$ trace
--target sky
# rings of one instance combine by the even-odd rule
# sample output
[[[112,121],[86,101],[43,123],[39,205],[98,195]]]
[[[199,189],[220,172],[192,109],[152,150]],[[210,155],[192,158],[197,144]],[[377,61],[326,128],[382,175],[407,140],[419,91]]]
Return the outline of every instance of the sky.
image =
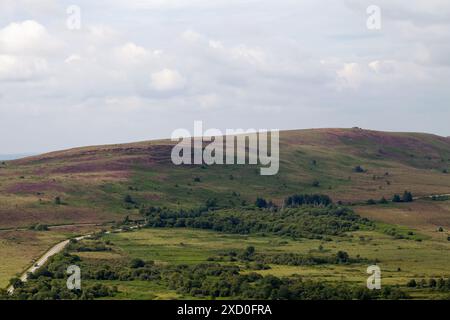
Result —
[[[97,0],[0,0],[0,154],[47,152],[79,146],[130,142],[170,137],[174,129],[183,128],[193,131],[194,120],[202,120],[204,128],[233,129],[294,129],[328,127],[359,127],[376,130],[428,132],[450,137],[450,1],[446,0],[322,0]],[[375,16],[367,8],[374,3],[379,9],[378,28],[368,27],[367,22]]]

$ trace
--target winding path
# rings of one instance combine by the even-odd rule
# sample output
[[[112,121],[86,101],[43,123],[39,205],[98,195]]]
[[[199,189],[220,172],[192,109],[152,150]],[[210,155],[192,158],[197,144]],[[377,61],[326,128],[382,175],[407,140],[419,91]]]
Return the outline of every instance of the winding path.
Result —
[[[26,282],[28,278],[28,273],[34,273],[46,263],[50,257],[61,252],[70,242],[73,239],[78,240],[76,241],[82,240],[88,238],[92,236],[92,234],[86,234],[88,235],[81,236],[65,240],[55,245],[45,252],[44,255],[39,258],[37,262],[36,262],[21,275],[20,279],[22,282]],[[14,292],[14,288],[12,285],[8,287],[7,291],[10,295]],[[107,231],[104,233],[108,234],[112,232],[123,232],[123,229],[117,229],[112,231]],[[137,229],[143,226],[137,225],[129,228],[130,229]]]
[[[62,251],[69,243],[71,239],[69,239],[61,242],[55,245],[47,251],[44,255],[39,258],[37,262],[36,262],[21,275],[20,279],[22,282],[26,282],[28,278],[28,274],[30,273],[34,273],[35,272],[47,262],[49,258],[58,253]],[[11,295],[14,291],[14,287],[12,285],[8,287],[7,292]],[[89,235],[81,236],[73,239],[77,240],[81,240],[86,238],[90,236],[90,233]]]

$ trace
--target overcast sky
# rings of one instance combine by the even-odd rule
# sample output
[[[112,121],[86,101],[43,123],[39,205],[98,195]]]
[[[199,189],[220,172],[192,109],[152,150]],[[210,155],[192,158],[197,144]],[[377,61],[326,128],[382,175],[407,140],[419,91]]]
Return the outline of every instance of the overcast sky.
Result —
[[[359,127],[395,131],[421,131],[450,136],[450,1],[446,0],[370,0],[305,0],[84,0],[0,0],[0,154],[47,151],[86,145],[126,142],[167,137],[177,128],[193,129],[193,120],[203,120],[206,128],[220,128],[290,129],[320,127]],[[381,30],[369,30],[366,25],[368,17],[366,10],[373,3],[381,8]],[[77,5],[81,10],[81,29],[70,30],[67,25],[69,5]]]

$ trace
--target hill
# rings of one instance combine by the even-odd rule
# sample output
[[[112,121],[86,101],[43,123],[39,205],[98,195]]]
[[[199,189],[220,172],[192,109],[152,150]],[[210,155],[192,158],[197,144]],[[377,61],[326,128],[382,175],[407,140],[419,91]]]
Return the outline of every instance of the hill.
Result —
[[[86,147],[50,153],[1,163],[0,171],[0,228],[27,226],[34,223],[61,224],[121,220],[126,216],[137,215],[139,205],[153,205],[179,208],[195,207],[212,198],[223,204],[253,203],[256,197],[260,196],[281,204],[286,196],[297,193],[322,193],[345,203],[359,203],[371,199],[390,198],[409,189],[415,196],[450,193],[450,153],[450,138],[430,134],[381,132],[355,128],[351,129],[320,129],[285,131],[280,133],[280,170],[277,176],[261,176],[255,165],[174,166],[169,157],[174,143],[168,140],[153,141],[116,145]],[[130,201],[123,201],[127,195]]]

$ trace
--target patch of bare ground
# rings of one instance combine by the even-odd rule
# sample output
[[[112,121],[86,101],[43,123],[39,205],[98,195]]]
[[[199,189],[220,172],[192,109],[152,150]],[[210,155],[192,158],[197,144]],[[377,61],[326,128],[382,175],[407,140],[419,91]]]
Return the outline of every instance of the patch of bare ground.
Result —
[[[75,208],[60,206],[56,208],[44,208],[40,209],[30,208],[16,208],[6,209],[0,208],[0,228],[22,227],[26,227],[36,223],[47,224],[89,223],[100,223],[123,218],[122,216],[109,212],[104,212],[98,209],[84,208]]]
[[[383,206],[361,206],[355,207],[355,211],[362,216],[376,221],[380,221],[391,224],[402,225],[424,231],[426,232],[435,233],[439,226],[450,230],[450,201],[442,201],[420,200],[410,203],[400,203],[395,205]]]
[[[8,193],[16,194],[17,193],[26,193],[33,194],[48,191],[65,192],[68,190],[58,183],[54,181],[43,181],[41,182],[32,182],[34,183],[26,182],[20,182],[9,186],[4,190]]]

